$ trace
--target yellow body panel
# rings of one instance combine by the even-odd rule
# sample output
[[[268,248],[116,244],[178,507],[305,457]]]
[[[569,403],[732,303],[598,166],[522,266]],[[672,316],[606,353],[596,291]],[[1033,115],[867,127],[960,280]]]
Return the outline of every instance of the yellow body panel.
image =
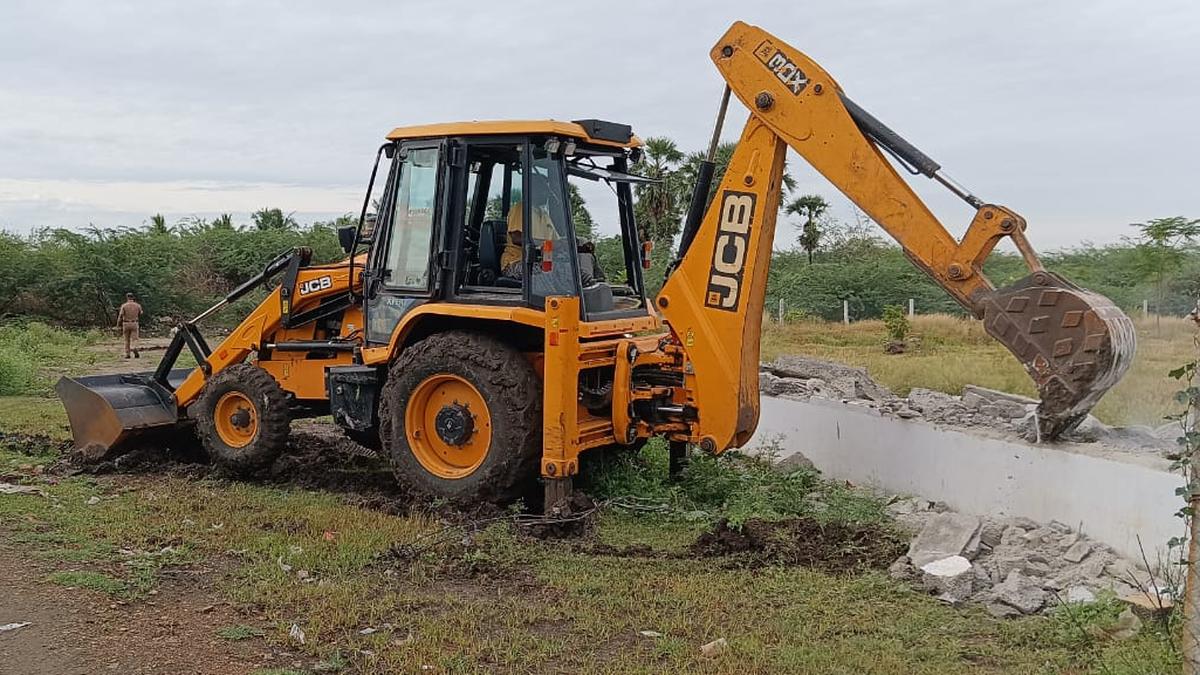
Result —
[[[270,342],[314,339],[312,324],[290,331],[282,327],[280,292],[277,287],[213,350],[205,364],[212,373],[217,373],[231,365],[243,362]],[[335,359],[297,363],[305,357],[305,352],[275,352],[271,361],[263,361],[258,364],[272,374],[284,389],[300,399],[322,399],[326,397],[324,380],[326,366],[351,363],[351,353],[339,353]],[[295,296],[290,312],[294,315],[313,307],[324,299],[345,293],[349,285],[349,269],[347,264],[302,268],[297,277],[297,289],[305,282],[329,276],[331,281],[327,287],[309,294]],[[175,403],[183,410],[198,398],[207,380],[204,366],[195,369],[175,391]],[[342,329],[344,338],[362,328],[361,308],[353,307],[345,313]],[[356,265],[356,274],[363,268]]]
[[[478,121],[439,123],[398,127],[388,134],[387,138],[394,141],[399,140],[456,136],[501,135],[519,135],[542,134],[572,137],[594,144],[629,148],[641,146],[642,142],[636,135],[627,143],[621,143],[590,137],[582,126],[576,123],[553,120],[508,120],[506,121]]]
[[[758,392],[759,336],[767,275],[780,197],[786,145],[766,126],[752,117],[747,123],[721,183],[687,254],[663,287],[656,300],[659,310],[680,339],[693,368],[691,396],[700,409],[699,423],[691,436],[713,452],[745,444],[758,423]]]

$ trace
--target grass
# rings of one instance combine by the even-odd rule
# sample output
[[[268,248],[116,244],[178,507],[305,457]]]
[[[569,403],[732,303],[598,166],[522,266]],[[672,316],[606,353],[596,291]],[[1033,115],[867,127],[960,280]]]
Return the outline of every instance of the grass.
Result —
[[[161,570],[220,558],[227,572],[220,591],[236,606],[248,607],[244,622],[212,629],[225,640],[250,639],[260,630],[270,642],[289,644],[288,629],[295,622],[307,633],[305,646],[289,645],[330,668],[345,667],[356,672],[414,672],[431,665],[435,672],[789,672],[936,673],[973,672],[1159,672],[1179,667],[1161,629],[1149,628],[1129,642],[1096,641],[1057,615],[999,622],[977,608],[952,609],[881,574],[829,575],[802,568],[767,565],[752,569],[726,567],[720,559],[693,559],[678,555],[708,523],[719,516],[810,513],[832,519],[883,522],[879,504],[845,487],[827,484],[803,472],[767,475],[751,460],[732,458],[700,466],[677,485],[665,479],[665,452],[652,444],[636,457],[609,460],[596,468],[594,486],[608,496],[633,495],[672,505],[671,513],[607,510],[597,522],[597,539],[617,547],[641,543],[665,555],[624,557],[591,553],[577,541],[531,540],[503,522],[459,532],[413,558],[396,555],[399,547],[442,529],[439,520],[427,514],[390,515],[320,492],[164,476],[70,477],[42,486],[51,496],[0,496],[0,530],[8,543],[64,567],[51,580],[136,601],[154,588]],[[29,455],[0,449],[1,470],[53,459],[52,453]],[[712,660],[699,656],[699,645],[720,637],[730,641],[730,653]],[[1083,618],[1088,625],[1112,622],[1112,611]],[[38,472],[27,470],[27,481],[38,482]]]
[[[91,571],[67,571],[63,572],[56,572],[48,576],[47,581],[70,588],[84,588],[116,596],[126,596],[128,589],[127,583],[122,580],[114,578],[103,573]]]
[[[715,521],[807,516],[827,521],[888,525],[882,504],[868,495],[805,471],[780,473],[758,460],[734,454],[694,460],[680,482],[667,481],[665,448],[652,443],[639,453],[589,459],[587,489],[598,498],[627,498],[669,507],[664,513],[609,507],[595,522],[594,541],[618,549],[643,546],[652,555],[606,555],[578,542],[531,539],[504,522],[459,530],[412,558],[398,553],[443,529],[439,517],[419,511],[400,515],[363,507],[339,495],[297,489],[166,476],[67,477],[46,483],[42,468],[58,459],[52,448],[0,442],[0,471],[10,480],[38,483],[51,496],[0,495],[0,539],[54,567],[46,582],[139,602],[158,586],[165,569],[203,565],[224,570],[219,593],[245,611],[242,622],[211,629],[224,640],[262,639],[302,651],[324,668],[374,672],[524,672],[771,672],[948,673],[1170,672],[1180,667],[1165,630],[1151,625],[1130,641],[1114,642],[1090,636],[1088,627],[1112,624],[1119,607],[1103,602],[1077,616],[1060,613],[1011,621],[996,621],[978,608],[953,609],[878,572],[836,575],[769,563],[748,570],[685,555],[688,546]],[[793,324],[765,329],[764,358],[794,351],[863,365],[900,394],[915,385],[955,392],[968,382],[1030,394],[1033,388],[1017,362],[982,332],[980,324],[947,317],[917,317],[912,330],[922,338],[920,349],[896,357],[882,353],[883,324]],[[1101,404],[1099,415],[1108,422],[1154,421],[1173,407],[1167,371],[1191,357],[1190,326],[1165,319],[1161,331],[1139,322],[1140,351],[1132,372]],[[56,400],[29,395],[0,398],[0,429],[65,439],[65,416]],[[730,641],[730,652],[712,660],[699,656],[699,645],[720,637]],[[99,357],[67,356],[55,367],[78,373]],[[306,645],[292,645],[287,634],[293,623],[304,628]]]
[[[30,396],[0,396],[0,430],[11,433],[43,435],[55,439],[69,439],[70,435],[66,415],[61,403],[57,398]]]
[[[67,372],[75,372],[92,366],[97,361],[97,353],[87,348],[101,339],[100,331],[71,331],[59,329],[37,322],[19,324],[0,325],[0,396],[39,394],[49,394],[58,375]]]
[[[1018,360],[984,332],[981,322],[945,315],[917,315],[912,322],[912,334],[920,339],[920,347],[899,355],[884,354],[882,346],[887,331],[881,321],[862,321],[847,325],[832,322],[804,321],[783,325],[764,324],[762,356],[765,361],[787,353],[805,354],[865,367],[875,379],[902,396],[915,386],[958,394],[967,383],[1032,396],[1037,392]],[[1137,355],[1127,376],[1100,401],[1093,414],[1109,424],[1163,425],[1165,416],[1179,410],[1173,396],[1179,385],[1167,373],[1195,357],[1194,326],[1185,319],[1162,317],[1158,319],[1135,319],[1138,341]]]
[[[638,453],[617,453],[595,457],[584,455],[586,463],[581,472],[581,488],[597,498],[619,498],[627,496],[655,500],[671,507],[672,517],[703,527],[723,518],[736,527],[750,518],[773,520],[797,516],[808,516],[824,522],[883,523],[886,519],[882,503],[872,496],[839,483],[821,480],[817,472],[809,470],[780,471],[772,464],[779,453],[770,443],[764,444],[762,454],[751,456],[732,451],[717,457],[695,454],[678,482],[667,479],[668,453],[664,442],[655,438]]]

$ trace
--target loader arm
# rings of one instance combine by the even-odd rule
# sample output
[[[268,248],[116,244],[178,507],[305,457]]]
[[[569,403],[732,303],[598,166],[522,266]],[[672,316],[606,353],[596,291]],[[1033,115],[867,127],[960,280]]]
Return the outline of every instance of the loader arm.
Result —
[[[758,356],[764,298],[787,147],[796,151],[898,242],[908,257],[975,317],[983,319],[986,331],[1012,351],[1031,374],[1042,395],[1037,426],[1043,439],[1051,439],[1076,425],[1127,369],[1134,351],[1134,333],[1130,319],[1105,298],[1079,288],[1043,268],[1024,236],[1026,221],[1008,208],[983,202],[943,175],[938,165],[851,101],[827,72],[802,53],[759,28],[738,22],[717,42],[710,55],[734,95],[751,113],[713,201],[698,219],[709,186],[698,187],[682,238],[680,257],[655,302],[694,366],[691,384],[700,430],[689,439],[717,451],[746,444],[756,427],[758,415]],[[961,241],[950,234],[889,162],[883,150],[955,192],[977,210]],[[983,274],[982,265],[1001,238],[1011,237],[1031,271],[1029,277],[998,291]]]

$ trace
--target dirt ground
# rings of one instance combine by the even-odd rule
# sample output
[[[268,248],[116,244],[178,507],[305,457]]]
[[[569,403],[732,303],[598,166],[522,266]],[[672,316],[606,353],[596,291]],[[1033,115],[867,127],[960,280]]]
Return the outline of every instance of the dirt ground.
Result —
[[[88,369],[89,374],[105,374],[150,371],[155,369],[171,340],[169,336],[142,337],[138,343],[140,358],[123,359],[123,343],[117,338],[98,342],[86,348],[96,356],[95,366]]]
[[[0,624],[30,622],[25,627],[0,633],[0,673],[31,675],[87,675],[100,672],[129,673],[244,673],[269,665],[280,658],[260,639],[231,642],[215,636],[213,626],[243,622],[238,612],[224,601],[214,588],[220,570],[210,566],[176,571],[163,577],[155,594],[145,601],[125,603],[93,590],[64,587],[44,582],[46,575],[65,568],[42,563],[5,544],[0,547]]]

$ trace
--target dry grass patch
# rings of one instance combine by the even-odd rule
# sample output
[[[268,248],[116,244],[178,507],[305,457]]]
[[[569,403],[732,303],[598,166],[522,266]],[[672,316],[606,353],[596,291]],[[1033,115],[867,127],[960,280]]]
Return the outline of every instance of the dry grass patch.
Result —
[[[966,383],[1032,396],[1037,392],[1020,363],[1005,349],[986,334],[980,321],[945,315],[917,315],[912,322],[912,335],[918,338],[920,347],[899,355],[884,354],[882,347],[886,334],[882,321],[861,321],[849,325],[809,320],[786,325],[764,324],[762,356],[765,361],[787,353],[805,354],[865,367],[874,378],[903,396],[915,386],[959,394]],[[1139,347],[1133,364],[1125,378],[1104,397],[1093,413],[1109,424],[1163,424],[1163,418],[1179,409],[1172,396],[1180,385],[1168,376],[1169,371],[1194,358],[1193,327],[1187,319],[1165,318],[1135,319]]]

